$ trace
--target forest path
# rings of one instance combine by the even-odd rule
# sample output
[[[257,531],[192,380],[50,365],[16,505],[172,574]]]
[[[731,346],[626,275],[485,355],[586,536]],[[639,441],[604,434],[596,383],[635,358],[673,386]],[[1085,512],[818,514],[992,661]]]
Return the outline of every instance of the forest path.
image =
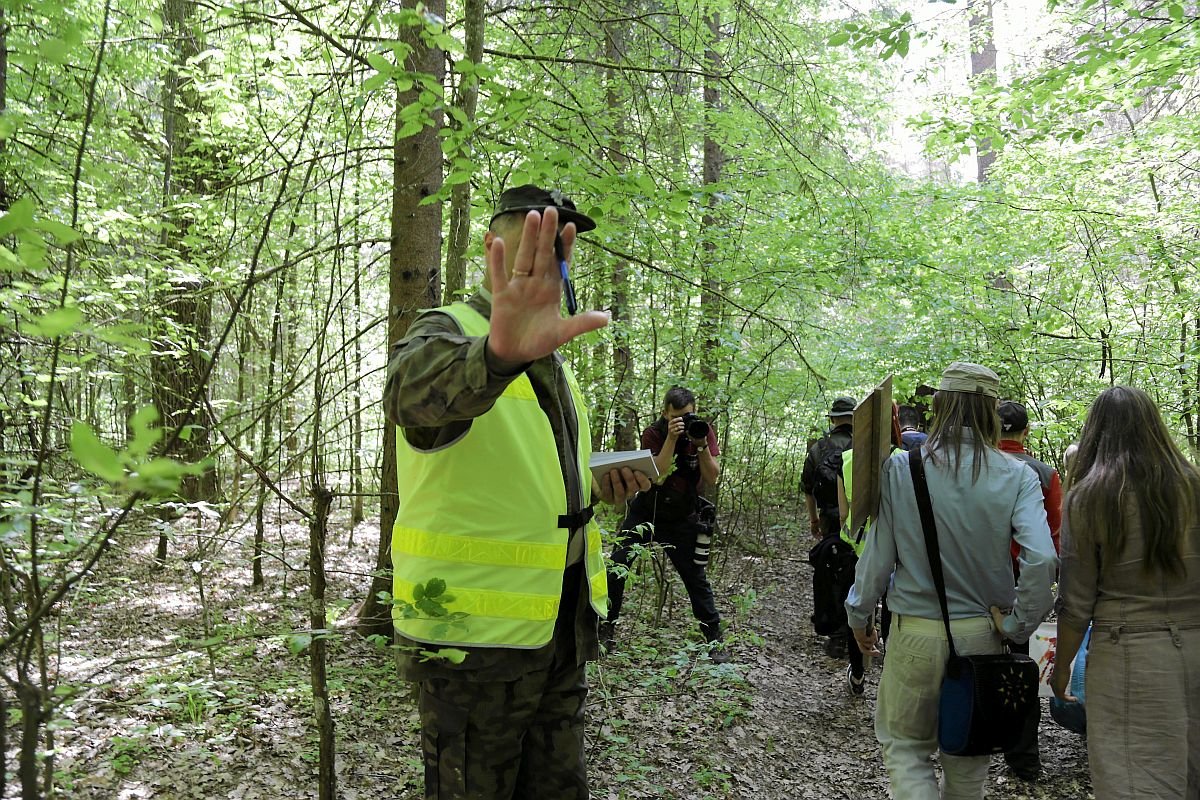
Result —
[[[60,678],[80,691],[57,714],[56,763],[64,796],[77,800],[305,800],[316,797],[316,742],[312,727],[306,653],[293,651],[284,632],[307,627],[303,526],[289,519],[278,526],[264,590],[247,588],[249,529],[233,530],[222,548],[198,554],[181,535],[166,569],[154,567],[152,536],[127,536],[63,609]],[[657,587],[654,567],[666,559],[643,558],[642,579],[631,581],[618,653],[592,665],[587,734],[591,795],[598,800],[887,798],[887,784],[872,726],[878,663],[861,698],[849,696],[842,663],[826,657],[811,627],[811,572],[802,543],[775,544],[769,557],[725,549],[713,567],[714,588],[730,626],[733,664],[714,665],[700,655],[699,638],[682,589],[670,588],[659,624],[653,623]],[[353,634],[330,640],[330,677],[338,744],[340,800],[412,800],[422,794],[416,716],[407,686],[399,681],[387,653]],[[1086,753],[1080,739],[1056,726],[1046,715],[1041,730],[1045,779],[1034,787],[1010,778],[996,758],[989,781],[989,798],[1089,798]],[[331,607],[343,609],[360,597],[377,541],[375,528],[366,523],[352,545],[343,526],[328,549]],[[175,643],[206,638],[195,565],[202,564],[209,625],[227,642],[213,651],[176,648]],[[19,738],[9,718],[9,766]],[[15,781],[8,782],[6,797],[17,797]]]
[[[874,705],[882,661],[877,660],[869,672],[865,695],[852,698],[844,682],[845,661],[827,657],[808,620],[812,609],[810,568],[801,545],[792,545],[793,551],[771,558],[739,557],[747,569],[734,583],[744,586],[747,580],[756,588],[757,602],[742,624],[754,634],[740,636],[734,647],[735,661],[748,686],[748,707],[737,721],[706,733],[697,725],[698,738],[690,749],[673,743],[660,753],[662,734],[649,728],[632,743],[647,759],[660,759],[670,778],[660,796],[750,798],[765,800],[800,798],[888,798],[888,784],[873,726]],[[1091,798],[1084,740],[1052,722],[1044,699],[1040,737],[1043,777],[1036,785],[1023,782],[1009,774],[1001,757],[993,758],[987,789],[988,798]],[[696,767],[684,759],[687,753],[705,752],[703,769],[721,780],[696,781]],[[654,796],[617,790],[608,792],[607,798]],[[695,699],[697,704],[719,702],[717,695],[700,693]]]

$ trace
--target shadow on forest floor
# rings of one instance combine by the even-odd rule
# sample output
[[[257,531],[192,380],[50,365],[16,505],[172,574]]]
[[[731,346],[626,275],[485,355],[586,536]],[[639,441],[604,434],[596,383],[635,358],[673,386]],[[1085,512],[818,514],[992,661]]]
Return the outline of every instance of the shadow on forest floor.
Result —
[[[771,558],[725,552],[715,582],[723,613],[738,605],[747,611],[735,615],[734,666],[712,667],[698,661],[695,669],[725,676],[726,680],[680,679],[676,696],[658,703],[613,700],[592,712],[599,746],[593,748],[592,770],[599,778],[599,798],[806,798],[888,798],[888,783],[873,729],[874,700],[881,660],[870,669],[866,694],[854,699],[845,687],[845,661],[828,658],[808,619],[812,611],[811,570],[806,557],[807,544],[793,543]],[[986,796],[1016,800],[1083,799],[1092,797],[1084,741],[1051,721],[1044,705],[1040,738],[1043,778],[1034,785],[1010,776],[1000,756],[993,759]],[[636,652],[631,664],[621,660],[620,650],[616,659],[601,661],[601,674],[610,673],[598,690],[619,697],[631,686],[618,687],[624,670],[637,674],[646,661]],[[660,633],[681,648],[684,631],[695,626],[681,588]],[[606,731],[618,731],[627,744],[606,746]],[[640,776],[628,774],[640,762]],[[730,586],[742,587],[738,596]]]
[[[311,722],[308,662],[292,632],[306,629],[307,528],[284,519],[266,562],[266,588],[249,588],[249,527],[224,533],[221,545],[178,527],[171,561],[159,570],[153,562],[154,535],[127,530],[91,580],[81,585],[60,613],[60,682],[77,690],[55,721],[56,771],[63,796],[82,800],[189,799],[274,800],[316,797],[317,740]],[[588,739],[592,793],[594,798],[885,798],[888,787],[872,729],[875,672],[862,699],[847,695],[842,664],[826,657],[811,630],[811,573],[800,544],[770,558],[723,551],[713,566],[714,587],[731,630],[734,665],[713,665],[701,656],[700,640],[681,586],[669,589],[659,626],[651,624],[657,595],[650,558],[630,586],[618,653],[591,667]],[[416,718],[408,687],[397,680],[388,651],[340,630],[331,641],[329,671],[337,738],[340,798],[412,798],[421,795]],[[1045,715],[1041,740],[1045,779],[1032,787],[1007,776],[1000,758],[994,761],[987,794],[993,798],[1089,798],[1085,749],[1079,739],[1054,725]],[[373,563],[378,531],[365,523],[356,531],[352,547],[345,523],[334,527],[328,557],[331,618],[362,597]],[[225,643],[209,651],[180,648],[180,644],[219,636]]]

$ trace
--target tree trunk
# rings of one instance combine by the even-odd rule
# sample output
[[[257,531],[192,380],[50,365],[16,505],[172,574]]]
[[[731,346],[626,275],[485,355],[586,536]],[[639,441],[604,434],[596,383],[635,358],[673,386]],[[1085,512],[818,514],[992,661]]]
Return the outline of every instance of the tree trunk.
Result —
[[[196,275],[173,278],[170,286],[160,292],[157,301],[164,327],[151,355],[152,397],[164,428],[184,430],[173,446],[173,456],[188,462],[198,462],[208,456],[211,420],[204,399],[204,379],[211,322],[211,299],[205,278]],[[164,137],[167,147],[163,191],[169,224],[164,227],[162,243],[177,253],[180,263],[189,265],[205,260],[203,249],[188,243],[194,220],[189,212],[181,210],[177,201],[187,196],[198,196],[205,190],[205,157],[196,152],[191,118],[202,111],[200,97],[193,82],[181,73],[191,60],[201,52],[202,44],[195,32],[192,17],[196,8],[194,0],[165,0],[163,21],[174,51],[174,62],[165,79]],[[186,476],[180,484],[180,494],[186,501],[215,500],[215,473],[209,469],[202,474]],[[160,562],[166,558],[166,533],[159,540],[158,555]]]
[[[353,313],[354,325],[352,370],[353,392],[353,408],[351,414],[351,436],[352,440],[351,463],[352,486],[350,546],[353,545],[354,530],[365,519],[362,450],[363,429],[362,424],[362,340],[360,335],[362,328],[363,317],[361,305],[361,259],[358,254],[360,248],[356,245],[353,284],[354,309]],[[355,207],[357,212],[358,206],[356,202]]]
[[[418,310],[436,305],[440,296],[441,205],[435,203],[420,205],[421,200],[439,191],[442,183],[442,152],[438,134],[442,119],[441,111],[432,112],[433,123],[412,137],[395,139],[389,270],[388,349],[403,337]],[[390,536],[398,508],[395,428],[385,422],[381,487],[381,507],[377,572],[360,616],[360,629],[363,633],[390,636],[392,627],[388,607],[379,602],[380,592],[391,592]],[[414,30],[406,30],[401,36],[413,49],[405,68],[434,76],[440,84],[444,79],[444,64],[442,50],[427,47]],[[399,94],[397,100],[397,135],[401,125],[401,109],[420,102],[420,85]],[[445,0],[421,4],[427,16],[444,17]],[[404,0],[407,7],[417,5],[413,0]]]
[[[618,257],[613,264],[611,302],[613,341],[612,359],[614,388],[613,423],[616,450],[637,450],[638,437],[636,401],[634,395],[635,368],[629,341],[629,331],[633,324],[633,309],[629,301],[631,272],[629,261]],[[628,159],[625,153],[627,125],[624,96],[620,82],[622,78],[617,70],[610,69],[606,71],[606,102],[613,130],[608,148],[608,158],[615,174],[623,174],[628,168]],[[623,61],[627,21],[615,20],[605,24],[606,61],[614,65]],[[611,225],[615,229],[625,228],[625,220],[614,218]]]
[[[280,411],[280,434],[284,445],[282,454],[283,462],[280,479],[284,479],[285,474],[290,475],[298,453],[299,439],[296,424],[296,409],[298,398],[296,379],[299,367],[298,360],[301,352],[299,327],[300,316],[291,306],[285,305],[285,314],[282,320],[280,347],[281,383],[283,388]],[[294,298],[299,296],[299,269],[287,270],[286,297]]]
[[[464,289],[466,282],[466,253],[469,247],[470,227],[470,180],[453,185],[451,193],[449,231],[445,268],[444,304],[452,303]],[[483,58],[484,38],[485,0],[464,0],[466,59],[473,65],[479,65]],[[462,76],[457,104],[466,119],[465,126],[472,126],[475,120],[479,93],[479,80],[473,69],[469,74]],[[474,131],[467,130],[457,156],[464,164],[472,159]],[[460,131],[465,125],[451,122]]]
[[[974,82],[988,73],[995,73],[997,57],[993,19],[993,0],[971,0],[968,5],[968,24],[971,58],[971,75]],[[986,138],[977,143],[977,179],[980,184],[987,183],[990,169],[996,158],[996,154],[992,149],[990,139]]]
[[[709,191],[706,211],[701,222],[704,230],[702,239],[705,258],[702,281],[700,322],[703,345],[700,356],[700,371],[709,402],[713,403],[717,399],[710,394],[716,391],[718,374],[719,334],[722,321],[721,285],[718,266],[718,230],[723,224],[723,216],[718,208],[719,202],[715,192]],[[717,116],[722,108],[718,78],[722,65],[720,52],[721,26],[719,12],[713,11],[708,19],[710,38],[705,54],[706,73],[703,91],[705,119],[705,135],[703,147],[703,184],[709,190],[721,181],[726,158],[722,145],[714,137]]]
[[[325,309],[324,322],[317,334],[313,398],[310,483],[314,503],[309,533],[309,599],[311,640],[310,649],[310,683],[313,695],[315,720],[319,737],[319,800],[336,800],[336,743],[327,679],[327,640],[323,632],[327,626],[325,552],[328,535],[328,520],[334,495],[326,485],[325,450],[323,429],[325,397],[325,342],[333,309],[334,284],[330,281],[330,297]]]
[[[27,676],[23,675],[16,688],[21,710],[21,747],[18,763],[18,780],[21,786],[21,800],[42,800],[38,753],[41,749],[41,728],[44,721],[44,711],[41,690],[30,682]]]
[[[247,297],[246,314],[238,328],[237,339],[236,398],[236,408],[245,408],[247,385],[253,383],[252,377],[248,382],[247,372],[249,361],[248,356],[253,340],[250,329],[254,317],[252,308],[253,296]],[[225,519],[232,520],[241,512],[243,481],[243,465],[235,458],[232,462],[232,486],[229,494],[230,504],[224,515]],[[253,428],[248,433],[239,427],[235,433],[235,443],[240,450],[247,450],[245,438],[249,435],[249,448],[253,448]]]
[[[8,704],[3,693],[0,691],[0,720],[5,720],[6,724],[0,725],[0,753],[6,754],[3,757],[4,763],[0,765],[0,797],[7,797],[7,757],[8,747],[7,732]],[[2,15],[2,11],[0,11],[0,25],[3,25]],[[7,584],[7,575],[3,578]]]
[[[272,319],[271,339],[268,348],[268,371],[265,397],[267,405],[262,415],[259,448],[259,465],[266,470],[272,445],[278,439],[272,435],[276,406],[275,391],[277,368],[281,354],[283,299],[286,286],[284,275],[281,271],[276,282],[276,296]],[[262,587],[265,581],[262,566],[262,558],[265,535],[265,505],[267,501],[267,488],[260,480],[256,508],[256,523],[252,555],[252,587]]]
[[[5,18],[5,7],[0,4],[0,116],[6,112],[8,58],[7,41],[8,23]],[[0,212],[7,212],[11,206],[7,180],[9,169],[7,161],[7,138],[0,139]]]
[[[327,525],[333,495],[327,487],[314,483],[312,487],[314,500],[313,517],[310,527],[310,626],[314,633],[310,647],[310,668],[315,720],[319,736],[319,800],[333,800],[337,799],[336,780],[336,741],[334,723],[330,706],[327,676],[327,640],[320,632],[326,628],[326,606],[325,601],[326,579],[323,561],[327,536]]]

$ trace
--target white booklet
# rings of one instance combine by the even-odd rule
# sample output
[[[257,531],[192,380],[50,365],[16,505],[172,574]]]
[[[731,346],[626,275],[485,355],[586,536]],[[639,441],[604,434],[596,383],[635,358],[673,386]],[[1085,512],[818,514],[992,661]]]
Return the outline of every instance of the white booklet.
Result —
[[[648,449],[632,451],[596,452],[591,454],[589,464],[592,474],[596,481],[600,482],[602,476],[613,469],[618,469],[626,466],[634,470],[643,472],[653,481],[659,474],[652,452]]]

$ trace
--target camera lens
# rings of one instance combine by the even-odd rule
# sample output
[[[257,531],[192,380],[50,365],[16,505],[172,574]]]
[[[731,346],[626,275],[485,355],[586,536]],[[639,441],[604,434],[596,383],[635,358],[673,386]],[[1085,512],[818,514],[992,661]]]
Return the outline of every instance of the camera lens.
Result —
[[[711,534],[706,529],[697,534],[693,560],[696,565],[702,567],[706,566],[709,560],[711,541]]]
[[[709,431],[709,424],[705,421],[693,415],[688,415],[692,418],[686,421],[686,431],[688,436],[693,439],[702,439],[707,438]]]

